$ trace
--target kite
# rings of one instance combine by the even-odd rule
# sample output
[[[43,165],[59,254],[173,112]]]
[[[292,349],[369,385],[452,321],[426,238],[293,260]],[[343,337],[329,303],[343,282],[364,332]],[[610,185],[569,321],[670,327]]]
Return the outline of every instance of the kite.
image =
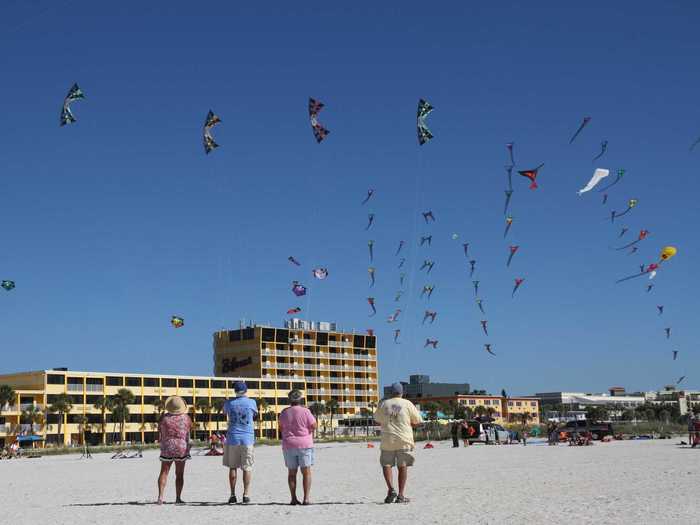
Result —
[[[370,287],[373,287],[375,283],[375,268],[373,267],[369,267],[368,269],[368,273],[370,280]]]
[[[184,324],[184,318],[177,316],[171,316],[171,325],[175,328],[180,328],[185,325]]]
[[[468,256],[469,243],[463,243],[463,248],[465,256],[465,257],[469,257]]]
[[[518,251],[519,247],[518,245],[512,245],[510,246],[509,247],[509,256],[507,260],[507,267],[509,267],[512,260],[516,252]]]
[[[427,319],[430,319],[430,324],[433,324],[436,318],[437,314],[437,312],[428,310],[426,310],[423,319],[422,324],[424,324]]]
[[[625,277],[616,281],[616,283],[620,283],[632,279],[648,274],[650,274],[652,279],[655,274],[656,270],[659,268],[659,264],[652,263],[646,267],[643,265],[640,266],[640,272],[636,274]]]
[[[420,271],[427,268],[427,273],[429,274],[433,268],[435,263],[434,261],[426,260],[424,260],[422,265],[419,270]]]
[[[402,310],[400,309],[396,309],[394,313],[390,317],[389,315],[387,323],[393,323],[397,321],[400,314]]]
[[[640,272],[644,272],[644,268],[645,268],[644,264],[641,264],[640,267]]]
[[[425,348],[429,346],[431,346],[435,349],[437,349],[437,348],[439,341],[437,340],[426,339],[426,341],[424,347]]]
[[[396,329],[395,331],[394,329],[394,343],[396,344],[400,344],[398,340],[401,331],[400,329]]]
[[[366,198],[363,200],[361,204],[363,205],[367,203],[373,195],[374,193],[374,189],[368,189],[367,192]]]
[[[367,300],[368,303],[371,308],[373,313],[369,315],[371,316],[369,317],[376,315],[377,312],[375,304],[375,299],[372,297],[368,297]]]
[[[638,248],[637,246],[633,246],[628,254],[629,255],[631,255],[637,252]]]
[[[601,168],[595,170],[593,175],[585,187],[578,191],[579,196],[586,192],[590,191],[592,189],[604,178],[609,177],[609,170],[605,169],[599,169]]]
[[[453,241],[454,240],[456,240],[460,237],[459,236],[457,233],[453,233],[451,237]]]
[[[508,179],[508,189],[512,191],[512,171],[514,166],[512,165],[506,165],[505,168],[507,173]]]
[[[288,310],[287,309],[287,314],[291,315],[296,314],[301,312],[303,310],[299,307],[295,307]]]
[[[432,240],[432,235],[428,235],[430,236],[421,236],[420,244],[421,248],[424,244],[426,244],[427,242],[428,246],[431,246]]]
[[[625,169],[618,169],[615,180],[606,186],[598,190],[599,192],[603,192],[608,190],[610,188],[616,184],[621,181],[626,171]]]
[[[662,263],[669,260],[677,254],[677,249],[673,246],[665,246],[660,253],[658,263],[651,263],[646,268],[642,265],[639,273],[615,281],[618,283],[649,274],[649,278],[652,279],[656,276],[657,271]],[[663,307],[660,307],[660,314],[663,310]]]
[[[482,314],[486,314],[485,313],[483,306],[483,300],[479,298],[477,298],[476,301],[477,305],[480,310]]]
[[[293,256],[289,256],[288,259],[289,262],[297,266],[301,266],[301,263],[296,260]]]
[[[316,279],[323,280],[327,278],[329,274],[328,270],[325,268],[317,268],[313,270],[312,269],[312,274]]]
[[[418,105],[417,114],[417,129],[418,141],[421,146],[433,138],[432,134],[428,128],[425,120],[434,108],[426,101],[420,98]]]
[[[511,166],[515,165],[513,152],[514,142],[506,143],[506,147],[508,151],[510,160]]]
[[[64,99],[60,119],[60,126],[64,126],[73,123],[77,120],[73,114],[70,107],[73,102],[85,98],[84,94],[76,82],[73,85]]]
[[[400,262],[398,266],[398,268],[402,268],[406,261],[406,258],[401,258]]]
[[[504,239],[507,235],[508,234],[513,222],[513,218],[512,216],[508,216],[507,218],[506,216],[506,225],[503,237]]]
[[[648,284],[646,289],[647,293],[651,291],[653,289],[654,285],[652,284]]]
[[[670,327],[666,328],[665,327],[665,332],[667,340],[668,339],[670,339],[671,329]]]
[[[0,283],[0,288],[1,286],[4,290],[9,292],[15,288],[15,282],[11,280],[2,280]]]
[[[619,235],[619,238],[623,237],[626,234],[629,229],[630,228],[624,227],[623,226]]]
[[[504,210],[504,215],[507,214],[508,209],[509,205],[513,192],[513,190],[505,190],[505,197],[506,195]]]
[[[636,199],[630,199],[628,202],[628,206],[626,210],[623,212],[618,214],[614,209],[611,213],[611,222],[612,222],[616,219],[614,218],[620,217],[626,215],[630,211],[638,204],[638,200]]]
[[[602,204],[605,205],[607,202],[608,198],[608,194],[606,192],[603,196]]]
[[[515,285],[512,292],[512,296],[513,298],[515,294],[518,289],[522,284],[524,282],[524,278],[515,278]]]
[[[292,286],[292,292],[298,297],[306,295],[307,291],[307,288],[303,285],[301,284],[297,281],[293,281]]]
[[[400,276],[400,285],[403,286],[406,274],[403,272],[401,272],[399,278]]]
[[[600,158],[606,153],[608,145],[608,141],[604,139],[601,143],[601,150],[599,154],[591,160],[594,162]]]
[[[488,321],[484,320],[480,321],[482,329],[484,332],[486,336],[488,336],[488,332],[487,327]]]
[[[583,129],[587,126],[591,119],[591,117],[584,117],[582,122],[578,129],[576,131],[571,138],[569,143],[572,144],[577,137]]]
[[[533,190],[538,188],[536,181],[538,174],[539,169],[545,164],[543,163],[533,169],[518,171],[520,175],[529,179],[530,179],[531,183],[529,187],[532,191]]]
[[[666,261],[670,259],[676,255],[677,254],[677,250],[675,247],[671,246],[667,246],[662,249],[662,251],[660,254],[660,262]]]
[[[677,358],[677,356],[679,351],[675,350],[672,351],[673,357],[674,362]]]
[[[474,289],[475,296],[478,296],[478,290],[480,281],[476,280],[474,281],[472,281]]]
[[[209,110],[208,114],[207,114],[203,128],[203,142],[205,153],[208,154],[219,146],[215,141],[211,133],[212,128],[216,125],[222,121],[218,116],[214,114],[212,110]]]
[[[476,260],[471,260],[469,261],[470,267],[470,277],[472,277],[475,271]]]
[[[396,292],[395,298],[395,302],[398,302],[401,298],[404,292],[401,290],[400,290]]]
[[[422,298],[427,292],[428,298],[429,300],[434,290],[434,285],[425,285],[423,288],[420,297]]]
[[[365,229],[365,230],[369,230],[369,229],[372,225],[374,221],[375,216],[373,213],[369,213],[371,214],[368,214],[368,223]]]
[[[660,316],[662,315],[664,310],[664,306],[662,305],[657,305],[658,315]]]
[[[324,104],[312,98],[309,98],[309,103],[308,107],[310,122],[315,139],[320,144],[330,132],[317,120],[318,115],[324,106]]]
[[[400,239],[399,244],[397,250],[395,254],[395,256],[399,256],[398,255],[402,249],[405,244],[405,241],[401,240]]]
[[[681,376],[676,383],[677,385],[681,383],[685,378],[687,376]]]
[[[368,243],[369,257],[371,263],[373,260],[373,250],[374,240],[369,240]]]
[[[638,239],[623,246],[615,249],[618,251],[620,251],[631,247],[635,245],[643,240],[648,236],[650,232],[648,230],[642,229],[639,234]]]
[[[486,351],[490,354],[494,356],[496,356],[496,355],[491,349],[492,344],[485,344],[484,346]]]
[[[429,211],[423,212],[422,211],[422,215],[426,223],[426,224],[430,221],[428,220],[432,220],[432,222],[435,222],[435,219],[432,211],[430,209]]]

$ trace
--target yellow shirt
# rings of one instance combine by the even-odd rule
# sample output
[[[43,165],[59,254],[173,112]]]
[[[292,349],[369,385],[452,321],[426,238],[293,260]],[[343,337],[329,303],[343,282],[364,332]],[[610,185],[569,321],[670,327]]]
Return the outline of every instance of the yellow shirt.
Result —
[[[381,426],[381,449],[389,451],[404,450],[413,450],[415,444],[414,441],[412,425],[416,425],[422,423],[422,419],[420,414],[413,403],[405,399],[398,397],[394,397],[381,402],[374,414],[374,418]]]

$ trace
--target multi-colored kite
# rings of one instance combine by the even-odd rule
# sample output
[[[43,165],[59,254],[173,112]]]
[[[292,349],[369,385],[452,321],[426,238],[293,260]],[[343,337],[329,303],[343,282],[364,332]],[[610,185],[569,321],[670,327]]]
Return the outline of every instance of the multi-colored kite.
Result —
[[[369,258],[370,262],[373,262],[373,252],[374,240],[369,240],[368,242]]]
[[[512,245],[510,246],[509,247],[509,255],[507,261],[507,267],[509,267],[512,260],[517,251],[518,251],[519,247],[518,245]]]
[[[475,271],[475,266],[477,261],[472,259],[472,260],[469,261],[470,269],[470,277],[472,277]]]
[[[205,153],[208,154],[219,146],[215,141],[211,133],[212,128],[216,125],[222,121],[218,116],[214,114],[210,109],[205,119],[205,122],[203,126],[203,142]]]
[[[322,280],[326,279],[328,277],[329,273],[327,268],[317,268],[312,270],[312,272],[313,276],[317,279]]]
[[[611,213],[611,221],[612,223],[615,219],[625,215],[631,211],[638,204],[638,200],[636,199],[629,199],[627,209],[621,213],[617,213],[614,209]]]
[[[524,278],[515,278],[515,284],[512,292],[512,296],[513,298],[516,292],[525,280]]]
[[[506,219],[506,224],[504,233],[503,238],[506,238],[507,234],[508,234],[511,227],[513,223],[513,219],[514,220],[512,216],[507,216]]]
[[[396,309],[394,313],[390,316],[388,318],[387,322],[391,324],[397,321],[399,316],[402,311],[401,309]]]
[[[601,143],[601,150],[599,154],[591,160],[594,162],[600,158],[606,153],[608,145],[608,141],[604,139]]]
[[[60,126],[64,126],[76,122],[76,119],[71,110],[71,104],[78,100],[86,98],[84,94],[76,82],[73,85],[64,99],[60,117]]]
[[[295,307],[287,310],[287,314],[290,315],[292,315],[300,313],[303,310],[299,307]]]
[[[297,281],[293,281],[292,286],[292,291],[294,295],[298,297],[306,295],[307,291],[307,288],[303,285],[301,284]]]
[[[433,136],[426,124],[426,120],[428,116],[434,109],[428,102],[423,99],[420,99],[418,104],[417,115],[417,132],[419,144],[423,145],[434,137]]]
[[[184,318],[177,316],[171,316],[171,325],[175,328],[180,328],[185,325],[184,324]]]
[[[318,120],[318,116],[324,105],[323,103],[312,98],[309,98],[309,102],[308,107],[310,122],[315,139],[320,144],[330,132]]]
[[[369,315],[371,316],[369,317],[376,315],[377,312],[375,304],[375,300],[374,297],[369,297],[368,296],[367,301],[373,313]]]
[[[681,376],[677,381],[676,383],[677,385],[681,383],[685,378],[687,376]]]
[[[530,179],[531,183],[529,187],[532,190],[537,189],[538,187],[536,180],[539,170],[544,166],[544,162],[534,169],[518,171],[519,174],[524,177]]]
[[[607,191],[607,190],[621,181],[626,171],[625,169],[618,169],[616,177],[616,179],[605,187],[599,189],[598,191],[601,192]]]
[[[367,192],[366,198],[363,200],[361,204],[363,205],[367,203],[373,195],[375,190],[373,189],[368,189]]]
[[[584,188],[577,191],[579,196],[589,191],[595,187],[602,179],[609,176],[609,169],[599,169],[601,168],[595,170],[592,177]]]
[[[430,260],[424,260],[419,270],[420,271],[427,268],[427,273],[429,274],[433,268],[435,264],[435,262]]]
[[[478,292],[479,286],[480,281],[476,280],[474,280],[472,281],[474,289],[474,294],[476,298],[478,296]]]
[[[396,344],[400,344],[398,340],[399,336],[400,336],[401,330],[399,329],[395,329],[394,332],[394,343]]]
[[[577,137],[586,126],[587,126],[591,119],[591,117],[584,117],[582,122],[579,127],[576,131],[571,138],[569,143],[572,144]]]
[[[655,284],[648,284],[646,290],[648,294],[652,289],[653,289],[654,285]]]
[[[633,246],[634,246],[646,238],[650,233],[647,229],[642,229],[639,234],[638,239],[625,245],[617,248],[614,248],[618,251],[624,250]]]
[[[623,226],[619,235],[619,238],[623,237],[626,234],[629,229],[630,228],[624,227]]]
[[[482,320],[480,321],[482,329],[486,336],[488,336],[488,328],[487,330],[488,321],[486,320]]]
[[[15,282],[11,280],[2,280],[1,282],[0,280],[0,285],[4,290],[9,291],[13,290],[15,287]]]

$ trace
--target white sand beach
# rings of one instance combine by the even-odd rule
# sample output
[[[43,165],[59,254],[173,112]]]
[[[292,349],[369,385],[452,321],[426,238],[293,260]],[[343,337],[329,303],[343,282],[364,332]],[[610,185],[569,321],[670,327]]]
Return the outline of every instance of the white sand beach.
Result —
[[[312,507],[290,507],[280,447],[257,447],[251,506],[226,506],[228,495],[227,473],[219,457],[195,456],[187,466],[184,506],[155,506],[158,451],[147,451],[142,459],[114,460],[102,453],[91,460],[80,460],[78,456],[62,456],[0,462],[0,522],[10,524],[48,523],[73,524],[183,524],[225,522],[267,524],[293,523],[316,524],[341,523],[375,524],[420,523],[504,523],[523,524],[576,522],[606,524],[698,523],[700,512],[696,486],[700,477],[700,451],[678,446],[676,440],[600,443],[592,447],[544,446],[476,446],[452,450],[450,442],[439,442],[433,450],[417,450],[417,465],[411,470],[407,494],[413,501],[405,505],[384,505],[385,488],[378,463],[379,448],[369,449],[363,444],[322,444],[317,447]],[[167,499],[174,500],[174,479],[169,480]]]

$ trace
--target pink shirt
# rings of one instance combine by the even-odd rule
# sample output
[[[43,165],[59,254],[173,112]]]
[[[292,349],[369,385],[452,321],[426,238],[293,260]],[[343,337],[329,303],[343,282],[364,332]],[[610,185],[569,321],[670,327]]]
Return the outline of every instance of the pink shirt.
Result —
[[[279,421],[282,434],[282,449],[309,448],[313,448],[313,430],[316,424],[316,420],[308,409],[302,406],[290,406],[282,411]]]

